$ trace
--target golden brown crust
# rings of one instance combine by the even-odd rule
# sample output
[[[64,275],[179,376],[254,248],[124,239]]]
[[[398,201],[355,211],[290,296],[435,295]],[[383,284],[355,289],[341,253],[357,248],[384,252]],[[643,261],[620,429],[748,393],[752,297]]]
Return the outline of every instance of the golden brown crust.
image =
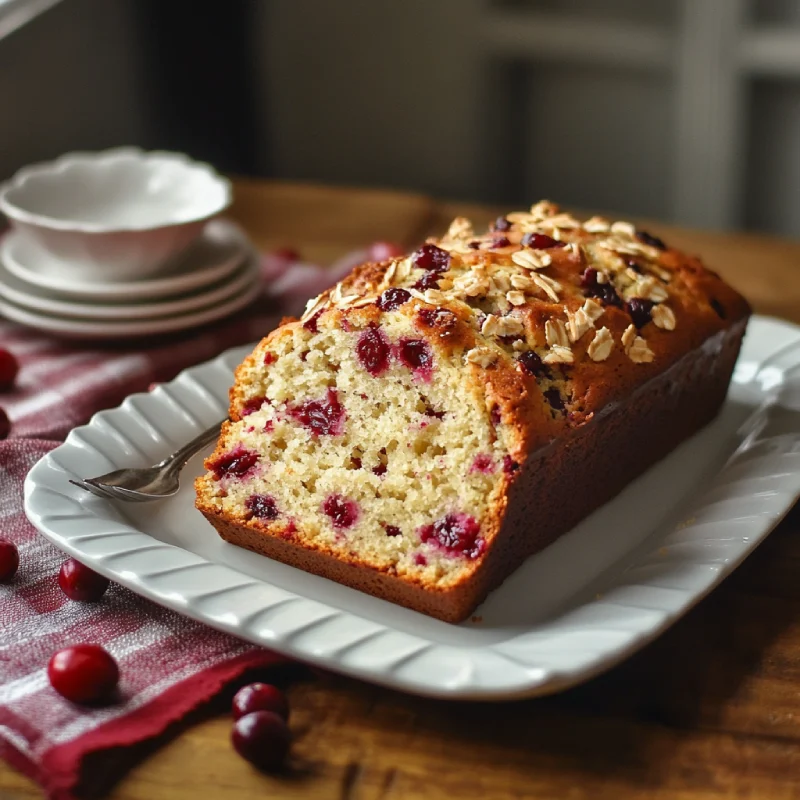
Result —
[[[488,523],[491,529],[486,554],[459,582],[444,589],[399,576],[389,569],[369,569],[354,556],[344,557],[300,537],[283,523],[275,528],[253,520],[225,518],[199,496],[197,507],[226,541],[353,588],[449,622],[461,622],[530,555],[541,550],[627,486],[629,482],[710,421],[723,402],[745,328],[744,322],[717,334],[674,364],[671,368],[634,392],[627,402],[534,453],[516,473]]]
[[[379,598],[455,624],[461,621],[483,600],[479,588],[466,581],[449,588],[430,587],[385,570],[366,568],[357,559],[347,559],[327,549],[294,540],[291,533],[272,533],[255,525],[230,520],[218,514],[215,510],[200,503],[198,507],[224,540],[230,543],[364,592]]]
[[[430,272],[418,266],[419,256],[360,266],[334,288],[311,300],[301,321],[286,324],[269,334],[239,368],[231,392],[230,419],[238,421],[248,400],[244,377],[264,360],[266,370],[283,337],[290,337],[299,324],[359,330],[380,324],[383,312],[377,300],[389,289],[401,289],[411,296],[393,312],[406,316],[435,351],[463,360],[466,390],[480,393],[497,424],[506,427],[511,468],[498,475],[498,497],[481,526],[487,545],[484,555],[464,567],[457,582],[446,589],[365,565],[355,556],[337,554],[316,545],[312,531],[291,530],[285,522],[267,524],[236,515],[220,516],[201,477],[198,481],[198,507],[226,540],[391,601],[449,621],[461,620],[526,557],[554,540],[713,417],[723,400],[750,311],[747,302],[697,259],[667,248],[658,240],[624,223],[610,223],[597,217],[582,224],[550,204],[537,204],[529,212],[510,215],[502,230],[477,237],[465,220],[456,220],[445,238],[428,241],[448,263],[434,275],[439,288],[425,289],[418,282]],[[230,446],[227,424],[208,466]]]

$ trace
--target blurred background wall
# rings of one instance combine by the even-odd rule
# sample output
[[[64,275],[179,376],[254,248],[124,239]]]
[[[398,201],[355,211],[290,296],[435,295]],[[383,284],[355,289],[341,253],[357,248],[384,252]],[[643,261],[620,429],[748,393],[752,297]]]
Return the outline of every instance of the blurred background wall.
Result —
[[[800,236],[800,0],[405,0],[398,2],[307,0],[65,0],[0,42],[0,179],[23,164],[76,148],[92,149],[123,143],[183,149],[235,173],[418,190],[454,199],[522,203],[545,195],[582,207],[663,218],[703,227],[743,227]]]

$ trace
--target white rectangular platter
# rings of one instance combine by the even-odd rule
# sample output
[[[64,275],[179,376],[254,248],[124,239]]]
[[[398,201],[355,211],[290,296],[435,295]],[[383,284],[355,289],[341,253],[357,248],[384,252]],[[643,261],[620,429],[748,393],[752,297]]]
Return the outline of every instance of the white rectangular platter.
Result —
[[[413,693],[451,698],[498,699],[551,693],[583,681],[617,663],[657,636],[735,569],[791,508],[800,493],[800,327],[758,316],[752,320],[726,403],[718,419],[546,550],[528,560],[477,610],[475,619],[458,626],[446,624],[225,543],[194,508],[192,479],[201,471],[201,456],[188,463],[178,496],[151,504],[114,504],[89,495],[67,482],[122,467],[151,465],[225,415],[232,371],[248,348],[240,348],[187,371],[148,394],[132,395],[119,408],[99,413],[32,468],[25,485],[26,512],[35,526],[57,546],[110,578],[167,607],[242,638],[332,670]]]

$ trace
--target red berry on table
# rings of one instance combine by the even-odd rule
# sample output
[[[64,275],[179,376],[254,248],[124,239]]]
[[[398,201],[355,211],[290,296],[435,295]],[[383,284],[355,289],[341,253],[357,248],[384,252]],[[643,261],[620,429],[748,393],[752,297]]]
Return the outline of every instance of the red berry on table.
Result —
[[[19,555],[16,545],[5,539],[0,539],[0,582],[7,582],[11,580],[15,574],[19,565]]]
[[[10,433],[11,429],[11,424],[9,419],[5,411],[0,407],[0,440],[7,438]]]
[[[371,244],[368,249],[369,257],[369,261],[380,262],[400,257],[404,255],[404,249],[398,245],[394,243],[386,241],[376,241]]]
[[[7,350],[0,348],[0,390],[5,390],[11,388],[18,373],[19,369],[19,365],[17,360],[12,353]]]
[[[85,602],[91,602],[99,600],[105,592],[109,585],[110,581],[74,559],[69,559],[61,565],[58,577],[58,583],[62,590],[70,599]]]
[[[83,644],[61,650],[54,654],[47,667],[48,678],[52,687],[65,698],[75,703],[88,704],[110,699],[119,679],[119,668],[112,656],[99,645]]]
[[[289,707],[287,699],[283,692],[273,685],[257,682],[243,687],[234,695],[232,706],[234,719],[238,719],[247,714],[257,711],[270,711],[288,721],[289,713]]]
[[[290,747],[290,733],[286,722],[278,715],[269,711],[256,711],[240,717],[234,724],[231,737],[234,748],[241,756],[260,769],[269,771],[279,769],[284,762]]]

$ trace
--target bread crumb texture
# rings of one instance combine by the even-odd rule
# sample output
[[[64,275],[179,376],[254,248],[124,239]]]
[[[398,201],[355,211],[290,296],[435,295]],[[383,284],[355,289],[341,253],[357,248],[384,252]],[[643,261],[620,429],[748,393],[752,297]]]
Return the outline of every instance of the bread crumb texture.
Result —
[[[410,256],[359,267],[339,284],[309,302],[302,319],[287,322],[263,340],[239,368],[231,395],[230,418],[197,486],[199,510],[308,547],[441,590],[460,583],[476,569],[502,526],[509,488],[529,454],[594,417],[747,311],[744,300],[698,261],[669,248],[661,240],[628,224],[595,217],[583,223],[546,201],[497,219],[486,234],[476,235],[468,219],[456,219],[443,239],[431,239]]]

